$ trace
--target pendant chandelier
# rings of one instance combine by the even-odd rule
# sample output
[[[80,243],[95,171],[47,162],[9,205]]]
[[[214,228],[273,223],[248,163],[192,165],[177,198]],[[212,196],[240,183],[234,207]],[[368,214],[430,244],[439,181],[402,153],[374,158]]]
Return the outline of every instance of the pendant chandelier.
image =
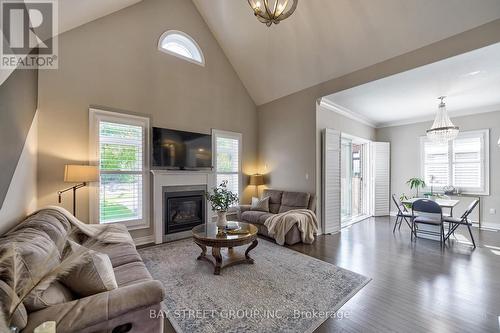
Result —
[[[255,15],[259,21],[265,24],[269,27],[273,24],[277,24],[281,21],[284,20],[293,14],[298,4],[298,0],[248,0],[249,4],[253,10]]]
[[[447,113],[446,106],[444,102],[445,96],[442,96],[438,98],[440,102],[437,114],[431,129],[427,130],[427,137],[432,141],[438,143],[445,143],[456,138],[459,132],[459,127],[455,126],[451,121]]]

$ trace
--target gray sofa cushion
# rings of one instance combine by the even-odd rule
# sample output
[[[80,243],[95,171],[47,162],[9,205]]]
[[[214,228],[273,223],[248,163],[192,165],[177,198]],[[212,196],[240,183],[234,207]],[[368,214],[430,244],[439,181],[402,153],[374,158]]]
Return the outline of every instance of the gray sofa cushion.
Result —
[[[245,222],[247,222],[257,224],[264,224],[265,220],[269,217],[273,215],[272,213],[268,213],[259,211],[246,211],[241,214],[241,219]]]
[[[61,282],[73,292],[83,297],[94,295],[99,293],[117,289],[118,287],[115,277],[111,261],[108,255],[89,249],[72,241],[69,241],[69,245],[70,253],[83,253],[83,257],[87,259],[85,262],[75,267],[66,275],[61,278]]]
[[[74,300],[75,298],[69,289],[59,282],[55,281],[45,290],[37,294],[33,292],[25,298],[24,302],[26,309],[30,312],[37,311],[56,304],[65,303]]]
[[[126,286],[138,283],[153,280],[149,272],[145,266],[143,262],[133,262],[114,268],[114,271],[117,283],[120,288]]]
[[[309,206],[310,194],[302,192],[283,192],[281,206],[279,209],[279,213],[286,212],[295,209],[307,209]]]
[[[270,197],[269,202],[269,211],[272,213],[277,214],[279,211],[282,200],[283,191],[269,189],[265,189],[263,192],[263,197]]]
[[[126,243],[117,243],[115,244],[105,244],[96,247],[96,251],[103,253],[108,255],[111,261],[113,267],[116,267],[133,262],[141,262],[142,260],[135,247],[134,244]]]

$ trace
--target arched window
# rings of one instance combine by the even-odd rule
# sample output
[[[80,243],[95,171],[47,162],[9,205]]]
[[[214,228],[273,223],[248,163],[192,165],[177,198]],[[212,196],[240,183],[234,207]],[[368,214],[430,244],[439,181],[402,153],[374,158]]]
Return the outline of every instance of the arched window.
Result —
[[[188,61],[204,66],[205,62],[203,54],[200,48],[194,39],[188,35],[180,31],[170,30],[164,33],[163,33],[159,40],[158,49],[163,52],[170,54]]]

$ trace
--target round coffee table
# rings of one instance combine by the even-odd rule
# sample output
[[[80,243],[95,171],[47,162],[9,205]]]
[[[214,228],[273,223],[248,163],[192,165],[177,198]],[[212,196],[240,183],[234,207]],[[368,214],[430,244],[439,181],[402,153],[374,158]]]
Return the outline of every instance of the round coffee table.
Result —
[[[258,229],[252,224],[237,222],[242,231],[246,231],[246,233],[233,234],[229,233],[219,233],[215,223],[209,223],[205,225],[201,225],[197,226],[192,229],[194,242],[203,250],[196,260],[205,260],[211,263],[214,267],[214,275],[220,275],[221,269],[231,266],[244,263],[253,264],[254,260],[250,257],[249,252],[258,245],[257,236]],[[246,245],[251,244],[246,250],[244,256],[238,255],[234,249],[236,247]],[[207,255],[207,247],[212,247],[212,255],[213,259]],[[223,255],[220,250],[223,248],[228,248],[227,255],[224,253],[224,266],[223,263]]]

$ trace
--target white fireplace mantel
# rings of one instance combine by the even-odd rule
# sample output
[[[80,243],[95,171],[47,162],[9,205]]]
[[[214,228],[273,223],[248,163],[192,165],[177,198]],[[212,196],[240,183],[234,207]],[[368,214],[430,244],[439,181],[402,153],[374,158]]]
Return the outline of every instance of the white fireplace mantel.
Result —
[[[214,173],[211,171],[197,171],[151,170],[153,177],[153,202],[154,234],[155,243],[158,244],[163,243],[165,239],[164,224],[163,190],[164,187],[171,186],[190,186],[199,185],[206,186],[207,190],[209,190],[214,187]],[[209,205],[206,205],[207,209],[206,214],[207,218],[210,216]]]

